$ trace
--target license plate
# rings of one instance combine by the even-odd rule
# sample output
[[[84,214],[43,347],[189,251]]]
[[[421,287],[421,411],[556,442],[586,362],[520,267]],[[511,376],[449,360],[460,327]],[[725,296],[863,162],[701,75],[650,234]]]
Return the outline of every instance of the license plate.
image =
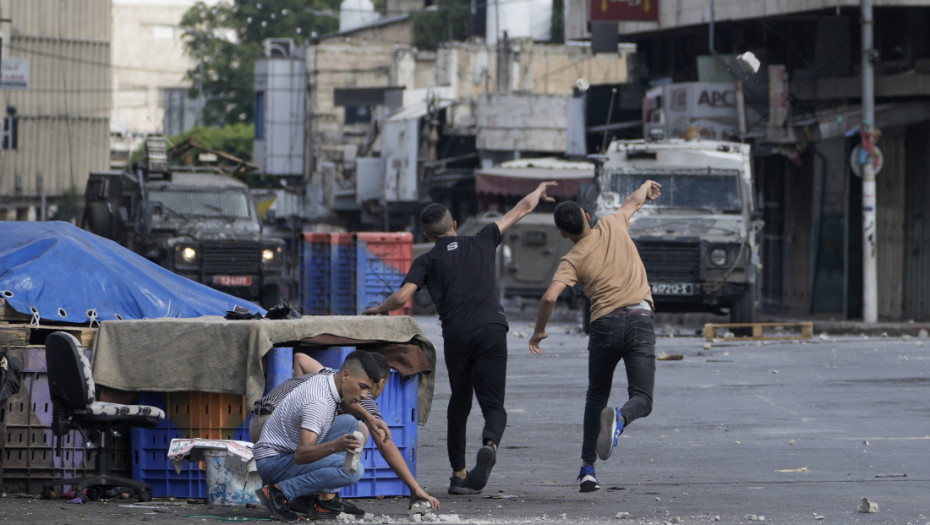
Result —
[[[218,275],[213,280],[216,285],[223,286],[251,286],[252,282],[252,277],[247,275],[246,276]]]
[[[651,291],[653,295],[676,295],[680,296],[697,295],[699,291],[698,285],[694,283],[655,283],[651,285]]]

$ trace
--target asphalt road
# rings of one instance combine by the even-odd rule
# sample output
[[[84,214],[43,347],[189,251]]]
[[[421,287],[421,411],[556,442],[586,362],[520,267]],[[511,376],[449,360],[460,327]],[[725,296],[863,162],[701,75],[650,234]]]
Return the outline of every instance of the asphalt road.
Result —
[[[427,424],[419,429],[417,472],[421,484],[442,501],[438,515],[416,518],[420,521],[491,523],[558,522],[613,523],[803,523],[930,523],[930,338],[843,336],[818,333],[810,341],[785,341],[706,343],[693,326],[664,330],[661,316],[657,353],[680,355],[683,359],[658,361],[654,414],[627,427],[612,458],[596,465],[601,491],[581,495],[575,480],[580,464],[581,421],[586,383],[586,339],[570,316],[551,324],[541,357],[527,351],[532,322],[525,316],[510,323],[508,376],[508,426],[490,482],[481,496],[447,496],[449,470],[445,446],[445,406],[448,400],[447,378],[440,352],[434,410]],[[122,523],[127,522],[190,523],[214,520],[200,516],[266,517],[265,510],[158,501],[143,508],[123,507],[133,501],[78,504],[11,497],[0,498],[0,523]],[[369,513],[365,523],[415,522],[407,515],[405,499],[358,500]],[[471,462],[479,444],[481,417],[476,403],[469,425]],[[436,317],[417,317],[421,328],[440,350],[442,342]],[[610,403],[619,404],[625,400],[625,375],[619,371]],[[877,513],[857,512],[863,496],[878,504]]]

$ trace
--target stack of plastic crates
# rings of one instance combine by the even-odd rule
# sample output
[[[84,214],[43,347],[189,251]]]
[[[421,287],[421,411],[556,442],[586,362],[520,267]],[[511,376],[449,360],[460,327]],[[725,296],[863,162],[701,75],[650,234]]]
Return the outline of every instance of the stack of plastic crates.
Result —
[[[22,359],[21,383],[19,392],[0,403],[0,470],[2,474],[2,490],[8,493],[41,494],[45,482],[55,479],[92,476],[96,451],[87,448],[81,433],[75,430],[61,436],[61,455],[58,454],[56,441],[51,429],[53,409],[49,390],[44,346],[26,346],[19,348],[3,348],[11,355]],[[130,477],[130,455],[129,436],[121,436],[109,441],[111,475],[123,477]]]
[[[371,232],[360,232],[355,234],[356,248],[356,295],[358,312],[380,304],[403,284],[403,280],[410,268],[413,257],[412,243],[413,235],[408,232],[391,233]],[[412,315],[412,300],[402,307],[391,312],[394,315]]]
[[[249,413],[244,396],[240,395],[192,392],[155,393],[145,392],[140,395],[139,403],[164,408],[167,418],[153,429],[135,428],[131,429],[132,445],[132,478],[151,484],[153,497],[204,498],[208,497],[205,474],[198,463],[185,462],[180,472],[176,472],[166,453],[173,438],[199,438],[250,441],[246,419]]]
[[[304,232],[300,256],[300,306],[303,314],[312,315],[331,315],[330,290],[331,269],[330,237],[327,233]]]
[[[330,233],[330,269],[331,273],[330,288],[330,301],[331,315],[354,315],[360,313],[356,306],[356,255],[353,233]]]
[[[416,461],[418,406],[418,375],[404,379],[393,369],[383,392],[376,401],[381,411],[384,422],[388,424],[391,431],[391,438],[405,460],[412,474],[416,476]],[[340,492],[340,496],[352,498],[383,496],[409,496],[409,489],[392,470],[370,438],[363,448],[361,462],[365,469],[361,479],[356,484],[343,488]],[[325,366],[336,369],[340,368],[346,356],[353,351],[355,347],[332,347],[325,349],[312,350],[308,353]]]

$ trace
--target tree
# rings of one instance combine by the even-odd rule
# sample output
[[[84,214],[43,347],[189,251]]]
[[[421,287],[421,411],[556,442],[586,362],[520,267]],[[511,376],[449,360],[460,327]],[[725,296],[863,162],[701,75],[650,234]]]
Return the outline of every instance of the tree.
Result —
[[[338,7],[341,0],[231,0],[223,0],[211,7],[199,1],[184,14],[180,26],[184,34],[186,52],[196,62],[184,77],[191,82],[190,98],[204,97],[203,124],[210,126],[254,122],[254,62],[262,53],[262,41],[267,38],[292,38],[299,46],[318,35],[336,31],[338,27]]]
[[[433,7],[420,12],[412,13],[411,18],[414,44],[418,49],[435,50],[440,43],[450,41],[460,41],[468,38],[470,26],[470,0],[436,0]]]

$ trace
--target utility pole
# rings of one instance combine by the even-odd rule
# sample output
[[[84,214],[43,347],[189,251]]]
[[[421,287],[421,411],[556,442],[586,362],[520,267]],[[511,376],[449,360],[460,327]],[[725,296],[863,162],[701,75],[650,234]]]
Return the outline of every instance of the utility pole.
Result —
[[[878,318],[877,254],[875,161],[877,153],[874,147],[874,82],[873,17],[872,0],[861,0],[861,54],[862,110],[861,133],[863,140],[862,148],[867,149],[869,156],[862,167],[862,244],[863,322],[874,323]]]

